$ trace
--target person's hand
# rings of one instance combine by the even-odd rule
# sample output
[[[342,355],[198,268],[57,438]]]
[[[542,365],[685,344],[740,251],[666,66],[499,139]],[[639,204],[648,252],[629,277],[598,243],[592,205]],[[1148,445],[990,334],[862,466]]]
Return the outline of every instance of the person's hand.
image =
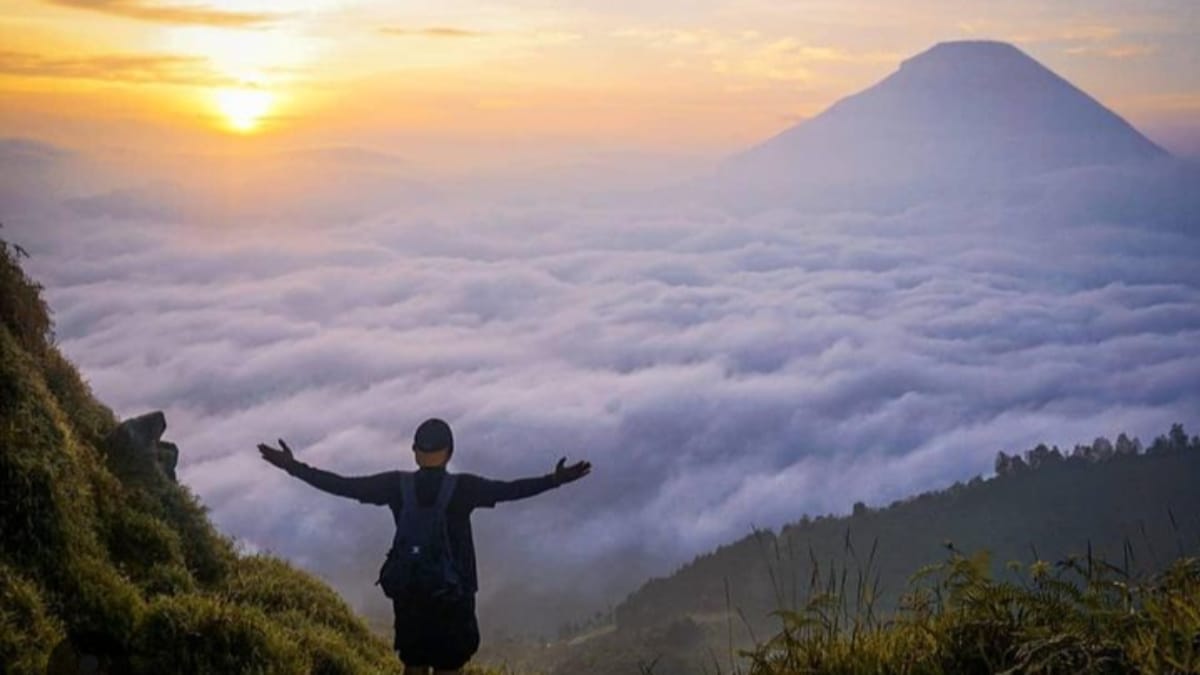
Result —
[[[281,449],[274,448],[265,444],[259,444],[257,447],[263,459],[269,463],[279,468],[286,470],[295,465],[296,461],[291,450],[282,438],[278,440]]]
[[[554,475],[555,484],[560,485],[577,480],[590,473],[591,467],[591,463],[583,460],[569,466],[566,465],[566,457],[562,457],[556,465]]]

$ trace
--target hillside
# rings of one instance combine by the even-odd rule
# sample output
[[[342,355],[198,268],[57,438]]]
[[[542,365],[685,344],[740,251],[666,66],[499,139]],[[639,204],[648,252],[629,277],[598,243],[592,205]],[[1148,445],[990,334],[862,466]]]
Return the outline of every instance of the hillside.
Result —
[[[65,672],[82,672],[76,664],[81,655],[94,655],[109,673],[377,673],[400,672],[388,645],[371,632],[330,587],[270,556],[241,556],[230,541],[214,530],[198,500],[150,459],[137,454],[118,429],[113,413],[93,397],[84,381],[53,344],[51,320],[38,286],[25,277],[17,261],[19,250],[0,241],[0,542],[0,673],[42,675],[51,660]]]
[[[683,614],[725,611],[725,582],[729,583],[732,602],[750,616],[763,616],[790,598],[808,581],[813,559],[824,565],[842,566],[865,558],[877,546],[875,563],[882,580],[883,599],[895,601],[912,572],[943,557],[946,541],[963,551],[990,550],[998,572],[1008,560],[1029,561],[1035,550],[1039,559],[1056,560],[1091,549],[1099,557],[1121,561],[1128,542],[1134,550],[1134,564],[1146,572],[1160,567],[1182,547],[1194,553],[1200,545],[1200,492],[1194,489],[1200,473],[1200,439],[1183,437],[1177,445],[1165,437],[1144,454],[1111,457],[1102,461],[1057,456],[1043,465],[924,494],[877,511],[858,504],[852,516],[807,518],[784,527],[777,534],[765,530],[698,558],[666,579],[651,580],[616,608],[617,624],[623,627],[654,625]],[[773,574],[779,578],[775,589],[768,578]]]
[[[542,659],[556,673],[587,670],[617,673],[657,661],[659,673],[714,670],[714,663],[728,670],[732,651],[758,646],[761,654],[770,654],[765,640],[781,629],[777,610],[801,612],[817,592],[838,588],[836,595],[858,605],[845,608],[851,622],[869,614],[883,622],[905,604],[913,575],[929,566],[953,562],[955,557],[997,583],[988,592],[1028,588],[1026,571],[1072,559],[1085,561],[1089,569],[1103,561],[1119,569],[1126,582],[1154,578],[1177,560],[1200,553],[1200,492],[1194,488],[1200,473],[1200,437],[1189,438],[1178,424],[1143,451],[1140,442],[1122,435],[1115,444],[1101,437],[1068,453],[1041,445],[1021,455],[998,455],[998,475],[900,501],[880,510],[857,504],[851,516],[806,518],[775,531],[760,531],[697,558],[669,576],[648,581],[615,609],[615,625],[592,627]],[[838,646],[821,642],[821,658],[828,658]],[[757,672],[811,672],[765,669]],[[820,622],[828,612],[807,619]]]

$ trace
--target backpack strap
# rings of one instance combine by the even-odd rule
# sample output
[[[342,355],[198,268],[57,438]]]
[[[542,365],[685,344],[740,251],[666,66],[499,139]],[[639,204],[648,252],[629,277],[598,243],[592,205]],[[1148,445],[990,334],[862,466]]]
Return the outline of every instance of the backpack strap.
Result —
[[[411,472],[403,472],[401,475],[400,488],[402,509],[408,510],[417,506],[417,499],[415,483],[415,475]]]
[[[457,479],[457,475],[447,472],[444,477],[441,483],[435,506],[439,513],[445,513],[453,494]]]

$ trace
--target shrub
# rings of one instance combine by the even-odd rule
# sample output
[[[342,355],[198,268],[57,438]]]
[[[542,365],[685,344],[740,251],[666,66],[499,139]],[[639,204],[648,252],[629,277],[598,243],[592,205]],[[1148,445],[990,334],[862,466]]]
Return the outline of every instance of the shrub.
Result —
[[[18,261],[24,255],[22,249],[0,239],[0,324],[6,327],[24,349],[32,353],[40,353],[53,338],[52,327],[49,310],[41,296],[42,287],[27,276]]]
[[[85,382],[73,365],[61,354],[57,347],[51,346],[42,354],[42,366],[46,385],[83,442],[92,447],[98,447],[102,441],[118,424],[113,412],[94,398],[89,385]]]
[[[225,578],[236,559],[236,553],[230,540],[219,533],[208,519],[206,510],[185,486],[167,483],[158,503],[162,506],[159,513],[164,520],[179,533],[183,546],[183,552],[187,567],[200,585],[215,586]]]
[[[52,605],[56,615],[66,624],[69,633],[102,636],[109,642],[119,645],[127,645],[131,639],[137,622],[143,610],[144,602],[138,588],[122,575],[103,557],[72,555],[65,560],[58,576],[50,585],[55,591],[52,596]]]
[[[50,651],[63,637],[62,625],[49,614],[37,586],[17,573],[6,565],[0,564],[0,664],[4,664],[4,672],[14,675],[43,675]]]
[[[305,672],[300,652],[261,612],[253,608],[241,607],[215,597],[192,594],[159,597],[151,603],[138,627],[132,651],[132,668],[135,673],[198,673],[290,674]]]
[[[293,613],[307,622],[312,622],[348,634],[368,635],[369,631],[359,618],[353,614],[342,598],[328,586],[310,575],[300,572],[283,561],[273,557],[258,555],[239,559],[223,590],[224,595],[237,602],[256,607],[270,614]]]
[[[116,511],[104,524],[103,538],[111,558],[122,570],[136,578],[141,577],[151,567],[162,564],[183,566],[184,561],[180,536],[161,520],[145,512],[127,508]]]
[[[292,634],[312,657],[314,672],[382,672],[397,667],[398,663],[393,654],[333,590],[310,575],[300,572],[283,561],[272,557],[259,555],[242,558],[237,561],[221,592],[227,598],[242,605],[259,609]]]
[[[779,612],[783,628],[774,638],[747,652],[752,675],[794,675],[802,673],[1115,673],[1200,673],[1200,559],[1182,557],[1161,575],[1138,582],[1124,570],[1098,560],[1067,559],[1053,566],[1041,561],[1028,567],[1020,581],[997,581],[990,577],[986,556],[965,557],[955,552],[949,560],[919,572],[902,610],[884,622],[853,608],[862,606],[845,585],[814,589],[803,610]]]

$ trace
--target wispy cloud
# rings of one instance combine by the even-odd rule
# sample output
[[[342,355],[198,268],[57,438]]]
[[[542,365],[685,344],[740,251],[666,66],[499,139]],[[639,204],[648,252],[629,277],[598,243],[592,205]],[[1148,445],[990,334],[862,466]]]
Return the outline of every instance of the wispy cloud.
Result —
[[[613,31],[611,37],[637,42],[651,49],[676,52],[682,55],[671,62],[673,68],[683,68],[691,61],[707,65],[712,72],[728,76],[738,76],[754,80],[787,81],[805,81],[813,78],[812,65],[829,63],[894,63],[902,57],[896,53],[877,51],[855,51],[823,45],[809,44],[791,37],[774,37],[755,30],[726,31],[722,30],[631,27]]]
[[[164,54],[102,54],[54,57],[34,53],[11,51],[0,51],[0,74],[12,76],[58,78],[136,83],[149,83],[191,85],[208,85],[223,84],[227,80],[210,71],[204,58]]]
[[[380,28],[379,32],[389,36],[406,37],[449,38],[476,38],[486,36],[487,32],[448,26],[434,26],[418,28],[410,28],[391,26]]]
[[[1048,39],[1064,41],[1095,42],[1111,41],[1120,35],[1120,31],[1112,26],[1097,24],[1084,24],[1064,27]]]
[[[1111,25],[1096,23],[1061,23],[1036,27],[1014,25],[1008,22],[981,19],[958,22],[957,29],[967,36],[994,38],[1000,38],[1024,44],[1067,43],[1095,43],[1111,41],[1119,37],[1122,33],[1119,29]]]
[[[977,20],[960,22],[957,27],[965,36],[1000,37],[1024,45],[1041,45],[1058,48],[1064,53],[1076,56],[1084,56],[1114,59],[1125,59],[1141,57],[1157,53],[1157,48],[1153,45],[1129,41],[1126,33],[1115,26],[1103,23],[1067,23],[1045,26],[1034,29],[1025,28],[1018,30],[1014,26],[994,21]]]
[[[1125,59],[1141,57],[1155,53],[1156,49],[1152,46],[1139,44],[1119,44],[1117,45],[1082,45],[1066,48],[1064,52],[1075,55],[1100,56],[1115,59]]]
[[[263,24],[278,18],[277,14],[262,12],[233,11],[195,4],[158,3],[153,0],[45,0],[50,4],[105,13],[116,16],[146,21],[177,24],[188,24],[229,27],[242,27]]]

